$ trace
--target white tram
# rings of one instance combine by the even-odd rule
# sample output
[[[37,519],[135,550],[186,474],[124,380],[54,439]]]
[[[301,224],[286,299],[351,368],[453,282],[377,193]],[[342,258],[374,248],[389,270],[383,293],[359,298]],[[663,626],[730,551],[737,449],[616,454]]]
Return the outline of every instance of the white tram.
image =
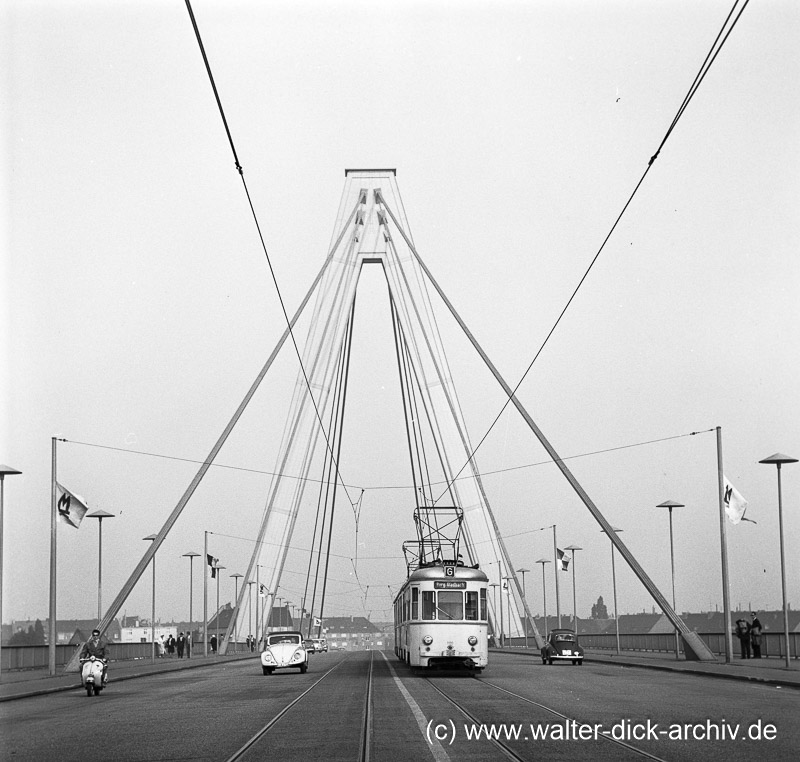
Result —
[[[488,640],[487,575],[478,569],[447,562],[438,562],[420,567],[412,572],[394,602],[395,654],[411,667],[462,667],[478,673],[488,665]]]

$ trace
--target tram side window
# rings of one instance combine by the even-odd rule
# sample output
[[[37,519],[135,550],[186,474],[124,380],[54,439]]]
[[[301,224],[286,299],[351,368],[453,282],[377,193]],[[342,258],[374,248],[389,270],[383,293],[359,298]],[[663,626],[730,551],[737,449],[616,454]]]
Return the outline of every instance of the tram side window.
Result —
[[[430,591],[422,590],[422,620],[432,620],[436,619],[435,606],[435,595],[434,591]]]
[[[411,618],[415,620],[419,618],[419,604],[418,599],[419,589],[416,587],[412,587],[412,603]]]
[[[464,618],[463,607],[463,595],[461,591],[439,591],[438,596],[438,606],[439,620],[461,620]]]
[[[480,620],[485,621],[488,619],[487,612],[487,588],[480,588]]]
[[[465,603],[466,615],[466,620],[473,621],[478,621],[478,591],[466,591],[466,599]]]

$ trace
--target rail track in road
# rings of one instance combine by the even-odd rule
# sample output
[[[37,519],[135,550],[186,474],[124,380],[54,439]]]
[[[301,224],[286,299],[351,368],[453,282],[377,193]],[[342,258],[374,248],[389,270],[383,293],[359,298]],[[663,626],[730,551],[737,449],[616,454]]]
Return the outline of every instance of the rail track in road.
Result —
[[[282,720],[292,713],[297,713],[296,721],[303,723],[308,721],[302,715],[302,702],[311,697],[314,691],[323,685],[327,678],[341,667],[349,662],[345,658],[326,671],[303,692],[287,704],[242,746],[227,758],[226,762],[237,762],[246,761],[250,756],[257,755],[260,760],[264,756],[259,754],[262,744],[272,740],[271,735],[279,726]],[[354,753],[353,758],[361,762],[369,762],[372,737],[371,704],[373,677],[373,652],[370,652],[366,681],[366,686],[362,688],[364,697],[360,717],[361,727],[357,735],[358,741],[353,741]],[[354,723],[351,714],[343,712],[342,722],[336,725],[340,728],[352,729]],[[365,685],[362,679],[361,686]]]
[[[557,717],[569,723],[584,725],[583,721],[562,713],[553,708],[497,685],[485,678],[474,676],[471,681],[490,687],[511,697],[522,704],[536,707]],[[488,724],[474,714],[465,704],[464,700],[456,699],[441,688],[438,680],[426,678],[427,684],[454,707],[476,727]],[[487,737],[486,740],[493,744],[506,757],[517,762],[528,762],[538,756],[535,752],[531,752],[527,755],[522,755],[506,741],[499,737]],[[636,755],[658,762],[667,762],[664,759],[632,744],[603,734],[598,734],[598,740],[602,740],[622,747]]]

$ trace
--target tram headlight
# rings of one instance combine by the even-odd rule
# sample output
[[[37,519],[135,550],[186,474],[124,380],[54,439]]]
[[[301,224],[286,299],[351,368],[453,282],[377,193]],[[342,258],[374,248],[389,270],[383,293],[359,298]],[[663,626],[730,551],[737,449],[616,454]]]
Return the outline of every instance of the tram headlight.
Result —
[[[422,639],[423,644],[428,645],[428,646],[432,644],[433,640],[432,636],[428,635],[424,635]]]
[[[468,641],[468,642],[471,646],[475,646],[477,644],[478,640],[479,639],[475,635],[469,636]]]

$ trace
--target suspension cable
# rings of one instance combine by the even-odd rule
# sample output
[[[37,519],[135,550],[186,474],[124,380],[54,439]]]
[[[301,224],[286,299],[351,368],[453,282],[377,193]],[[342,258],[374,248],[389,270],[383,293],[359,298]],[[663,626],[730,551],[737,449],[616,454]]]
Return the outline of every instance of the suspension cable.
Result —
[[[234,158],[236,169],[241,178],[242,184],[257,232],[277,294],[281,309],[288,327],[291,340],[298,358],[301,372],[327,447],[331,451],[331,445],[320,414],[293,330],[289,318],[275,272],[268,251],[261,228],[244,175],[243,168],[239,160],[213,75],[192,8],[190,0],[185,0],[186,5],[211,85],[231,148]],[[349,498],[347,487],[340,472],[336,459],[333,460],[337,476]]]

